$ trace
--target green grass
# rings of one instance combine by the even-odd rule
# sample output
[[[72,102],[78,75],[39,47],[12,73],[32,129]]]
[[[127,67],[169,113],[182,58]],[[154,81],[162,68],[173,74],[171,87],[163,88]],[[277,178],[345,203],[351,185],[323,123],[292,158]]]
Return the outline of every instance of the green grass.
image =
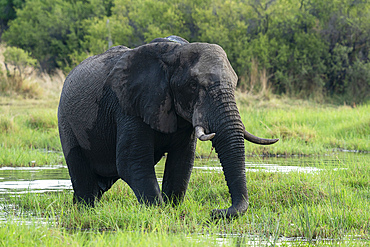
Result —
[[[324,170],[319,172],[307,173],[297,173],[247,172],[247,184],[251,206],[246,214],[237,219],[212,221],[209,212],[215,208],[227,208],[230,204],[230,196],[222,173],[194,171],[185,200],[178,206],[143,207],[139,205],[130,188],[120,180],[104,196],[94,209],[81,209],[72,204],[72,195],[70,191],[43,194],[31,193],[5,197],[2,202],[5,221],[0,222],[0,246],[67,246],[117,246],[137,245],[142,246],[221,246],[243,245],[256,238],[258,244],[273,243],[281,237],[303,237],[310,242],[297,242],[301,245],[308,245],[315,239],[320,239],[319,245],[334,244],[323,239],[335,239],[335,244],[343,246],[360,246],[369,244],[370,236],[370,163],[369,154],[336,156],[333,150],[344,149],[370,152],[370,105],[362,105],[355,108],[345,106],[319,105],[305,101],[273,98],[269,100],[258,100],[238,95],[239,109],[247,130],[256,135],[267,138],[280,138],[279,142],[270,146],[260,146],[246,142],[246,155],[260,154],[275,155],[300,155],[312,157],[310,165]],[[57,128],[56,112],[58,101],[54,99],[31,100],[0,98],[0,166],[39,166],[66,163],[62,157]],[[215,155],[210,142],[198,142],[197,157],[205,157],[197,162],[206,163],[209,156],[214,159]],[[329,155],[336,161],[328,166],[325,155]],[[261,159],[265,156],[253,156],[253,159]],[[303,162],[300,166],[308,165]]]
[[[201,238],[192,240],[188,235],[182,235],[168,234],[153,232],[128,232],[119,230],[114,232],[96,231],[71,231],[61,228],[52,228],[47,225],[38,225],[38,227],[22,225],[18,225],[11,223],[7,223],[0,228],[0,246],[149,246],[189,246],[191,243],[191,246],[217,246],[217,242],[216,238],[212,237],[201,239]]]
[[[62,152],[49,151],[45,149],[36,149],[21,147],[11,147],[9,148],[5,147],[1,147],[0,156],[0,167],[5,166],[17,166],[15,167],[23,166],[40,166],[61,164],[65,164],[64,158]]]
[[[20,99],[0,98],[0,166],[37,166],[57,164],[64,162],[63,160],[57,127],[57,100],[29,100]]]
[[[10,220],[20,218],[41,219],[49,224],[48,228],[42,228],[39,223],[31,223],[46,232],[46,241],[54,232],[72,241],[91,243],[97,238],[115,243],[111,236],[128,238],[133,241],[140,241],[139,235],[151,241],[162,241],[166,236],[181,245],[195,244],[194,239],[210,237],[209,241],[214,241],[217,236],[224,234],[227,240],[233,242],[236,236],[244,236],[245,240],[255,236],[259,239],[267,239],[271,242],[281,237],[303,237],[308,240],[333,239],[340,241],[351,238],[354,244],[359,244],[361,240],[370,240],[370,180],[370,160],[368,155],[349,155],[339,159],[328,169],[323,159],[318,158],[315,165],[323,171],[312,173],[297,173],[247,172],[247,184],[250,200],[250,206],[246,214],[236,219],[212,221],[210,217],[210,211],[215,208],[225,208],[230,205],[230,196],[222,173],[195,171],[192,176],[188,191],[184,202],[175,207],[169,205],[148,207],[139,205],[131,189],[121,181],[116,183],[103,197],[95,208],[80,208],[72,204],[72,195],[70,191],[58,193],[45,193],[41,194],[29,193],[20,196],[7,198],[7,204],[12,206],[7,209],[8,221],[5,226],[14,228],[17,223]],[[89,237],[84,235],[85,230],[95,233]],[[0,230],[0,238],[8,239]],[[165,241],[167,246],[171,244]],[[67,235],[66,230],[70,230]]]
[[[258,100],[239,95],[238,99],[241,116],[247,130],[256,135],[266,138],[280,138],[279,142],[270,146],[262,146],[246,142],[246,154],[291,155],[305,155],[329,153],[336,149],[370,151],[370,105],[361,105],[354,108],[346,106],[320,105],[301,100],[283,99],[274,98],[268,101]],[[45,150],[61,151],[61,147],[57,127],[57,99],[41,100],[13,100],[2,97],[0,101],[0,140],[1,138],[0,166],[27,166],[38,157],[45,155]],[[211,146],[211,142],[198,142],[197,149],[197,157],[203,157],[216,156]],[[63,161],[54,157],[46,164],[52,164]],[[38,165],[42,165],[45,159],[38,159]],[[29,152],[38,154],[34,158],[30,157]]]
[[[284,99],[280,99],[274,98],[268,101],[265,101],[238,95],[238,104],[243,123],[249,132],[260,137],[267,138],[280,138],[279,142],[270,146],[263,146],[245,142],[246,154],[289,155],[306,155],[330,153],[337,149],[354,150],[370,152],[370,105],[361,105],[354,108],[347,106],[337,106],[326,104],[317,104],[302,100]],[[211,142],[198,142],[197,154],[207,157],[211,150]]]

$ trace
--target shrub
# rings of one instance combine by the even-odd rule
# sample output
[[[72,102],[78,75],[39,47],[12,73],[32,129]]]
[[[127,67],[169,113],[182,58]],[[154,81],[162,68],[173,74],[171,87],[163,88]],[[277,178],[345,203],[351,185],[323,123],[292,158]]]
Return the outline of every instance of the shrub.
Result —
[[[370,98],[370,63],[366,63],[362,61],[357,60],[347,71],[346,80],[345,78],[346,95],[345,100],[349,103],[357,103],[365,101]]]
[[[28,52],[16,47],[7,47],[3,53],[4,57],[4,63],[7,71],[6,76],[2,75],[4,74],[1,70],[0,77],[0,92],[12,93],[13,92],[20,94],[27,98],[33,98],[41,96],[42,91],[41,87],[37,83],[25,78],[24,76],[32,73],[37,63],[36,59],[32,58]],[[10,70],[13,69],[13,72]]]
[[[32,58],[30,53],[19,48],[15,47],[7,47],[3,54],[4,58],[4,63],[6,67],[9,76],[10,74],[10,70],[9,72],[8,64],[14,66],[14,71],[16,71],[17,69],[19,73],[20,80],[23,80],[23,75],[25,72],[26,68],[30,67],[32,68],[37,65],[37,60]],[[15,76],[15,72],[14,73],[14,77]]]

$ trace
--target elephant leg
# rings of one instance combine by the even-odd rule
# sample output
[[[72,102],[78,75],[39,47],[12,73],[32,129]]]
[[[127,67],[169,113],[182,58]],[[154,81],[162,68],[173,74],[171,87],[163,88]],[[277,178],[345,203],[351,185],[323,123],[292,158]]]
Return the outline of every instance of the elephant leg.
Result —
[[[157,205],[162,203],[163,201],[160,190],[155,173],[154,169],[145,169],[148,164],[132,163],[131,176],[130,180],[125,180],[134,192],[139,202],[144,204],[151,205]]]
[[[88,161],[82,151],[81,147],[77,146],[70,150],[66,159],[72,184],[74,191],[74,202],[80,202],[84,203],[89,206],[94,206],[95,198],[100,198],[103,192],[99,186],[98,179],[96,175],[92,170]]]
[[[118,179],[118,177],[111,178],[107,177],[98,176],[98,181],[99,191],[97,199],[100,199],[104,192],[108,191],[112,186]]]
[[[176,205],[183,200],[187,189],[194,162],[194,157],[196,145],[196,140],[192,134],[187,136],[185,139],[179,140],[178,146],[174,145],[177,148],[168,152],[162,185],[162,190],[163,196],[165,201],[173,203]]]
[[[139,202],[150,205],[155,204],[159,204],[163,202],[156,176],[154,166],[154,138],[152,129],[139,118],[134,117],[121,124],[118,124],[117,151],[116,158],[118,175],[129,185],[134,192]],[[128,124],[131,127],[127,127]]]

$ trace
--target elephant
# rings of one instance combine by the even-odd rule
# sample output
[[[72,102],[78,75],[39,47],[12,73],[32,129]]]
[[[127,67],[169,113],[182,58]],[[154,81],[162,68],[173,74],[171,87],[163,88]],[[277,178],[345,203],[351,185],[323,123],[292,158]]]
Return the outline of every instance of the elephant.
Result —
[[[244,139],[257,144],[266,145],[275,143],[279,139],[264,139],[253,135],[246,131],[241,119],[234,95],[238,78],[231,65],[224,50],[217,44],[189,42],[178,36],[156,39],[149,43],[130,49],[124,46],[112,47],[102,54],[89,57],[74,68],[67,76],[62,89],[58,110],[58,122],[59,134],[74,193],[74,202],[92,206],[120,178],[130,186],[141,205],[158,205],[165,203],[176,205],[182,201],[185,195],[194,163],[197,140],[204,141],[211,141],[221,163],[233,205],[226,209],[215,209],[211,211],[212,218],[233,217],[246,212],[248,205],[248,195],[246,185]],[[165,155],[166,159],[161,191],[156,176],[154,167]]]

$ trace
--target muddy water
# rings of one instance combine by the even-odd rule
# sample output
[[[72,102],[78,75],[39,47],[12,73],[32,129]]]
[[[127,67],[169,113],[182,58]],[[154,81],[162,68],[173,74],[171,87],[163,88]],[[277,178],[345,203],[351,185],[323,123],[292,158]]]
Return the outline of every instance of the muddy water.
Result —
[[[60,165],[55,166],[37,167],[6,167],[0,168],[0,198],[6,194],[17,194],[27,192],[33,192],[40,193],[52,191],[68,190],[72,189],[67,167]],[[294,172],[302,172],[306,173],[319,172],[323,169],[338,169],[338,164],[350,155],[363,155],[361,154],[348,154],[340,153],[332,155],[315,157],[278,157],[270,158],[254,156],[246,158],[246,171],[249,172]],[[213,160],[199,159],[195,161],[194,169],[206,172],[215,171],[223,171],[217,159]],[[163,159],[156,167],[156,173],[160,183],[163,176],[165,159]]]

